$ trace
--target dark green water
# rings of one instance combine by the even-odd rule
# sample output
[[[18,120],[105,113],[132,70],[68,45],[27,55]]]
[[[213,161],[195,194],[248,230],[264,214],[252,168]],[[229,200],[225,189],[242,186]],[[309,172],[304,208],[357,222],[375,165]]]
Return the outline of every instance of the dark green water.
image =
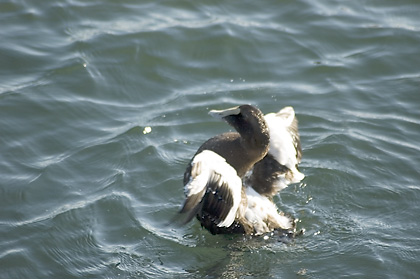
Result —
[[[4,0],[0,5],[0,278],[377,278],[417,278],[420,273],[420,146],[420,4],[415,0],[393,1],[206,1],[58,1]],[[289,244],[270,239],[210,235],[195,222],[179,228],[167,226],[183,200],[182,177],[187,163],[202,142],[214,135],[228,130],[229,126],[206,115],[209,109],[220,109],[244,103],[256,104],[265,114],[292,104],[298,116],[304,156],[301,168],[306,177],[303,183],[289,186],[275,201],[281,209],[299,219],[298,227],[306,233]]]

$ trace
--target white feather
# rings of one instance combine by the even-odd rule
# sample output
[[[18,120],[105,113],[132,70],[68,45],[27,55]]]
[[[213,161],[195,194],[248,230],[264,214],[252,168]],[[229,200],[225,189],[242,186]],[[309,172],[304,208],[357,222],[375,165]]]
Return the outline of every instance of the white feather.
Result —
[[[269,128],[270,134],[270,143],[269,152],[280,164],[285,166],[291,170],[293,174],[293,180],[290,182],[298,182],[304,178],[304,175],[297,170],[296,166],[299,162],[298,156],[294,140],[292,133],[289,128],[292,124],[295,117],[295,113],[292,107],[285,107],[277,113],[272,113],[265,115],[265,120]]]
[[[245,214],[245,218],[251,223],[254,229],[256,235],[262,234],[273,230],[273,228],[270,228],[267,220],[277,223],[275,228],[289,229],[293,227],[292,222],[288,217],[279,214],[278,210],[276,206],[271,200],[266,197],[259,194],[251,187],[247,187],[246,192],[248,202]]]

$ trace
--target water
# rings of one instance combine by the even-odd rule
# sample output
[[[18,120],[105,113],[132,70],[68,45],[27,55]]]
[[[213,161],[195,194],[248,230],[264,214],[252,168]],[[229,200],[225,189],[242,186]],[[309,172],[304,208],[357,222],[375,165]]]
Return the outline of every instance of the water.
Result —
[[[420,272],[419,198],[420,130],[420,5],[414,0],[396,1],[212,1],[204,4],[193,1],[29,1],[7,0],[0,3],[0,271],[2,278],[392,278],[416,278]],[[180,228],[167,226],[183,200],[182,178],[186,165],[200,144],[211,136],[228,130],[229,126],[206,115],[209,109],[221,109],[244,103],[256,104],[265,114],[292,104],[298,116],[304,155],[301,168],[306,177],[303,183],[289,186],[274,200],[281,209],[299,219],[298,228],[305,229],[304,235],[287,244],[274,238],[249,239],[239,236],[211,235],[194,222]]]

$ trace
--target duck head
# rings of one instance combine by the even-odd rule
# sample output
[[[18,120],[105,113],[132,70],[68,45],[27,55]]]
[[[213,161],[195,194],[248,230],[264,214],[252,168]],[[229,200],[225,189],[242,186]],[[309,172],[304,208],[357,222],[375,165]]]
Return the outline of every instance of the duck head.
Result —
[[[264,119],[263,113],[257,108],[253,106],[249,105],[243,105],[221,110],[212,110],[208,113],[213,117],[225,120],[228,124],[232,126],[241,136],[244,145],[250,148],[264,149],[268,149],[269,143],[269,132],[268,127]]]

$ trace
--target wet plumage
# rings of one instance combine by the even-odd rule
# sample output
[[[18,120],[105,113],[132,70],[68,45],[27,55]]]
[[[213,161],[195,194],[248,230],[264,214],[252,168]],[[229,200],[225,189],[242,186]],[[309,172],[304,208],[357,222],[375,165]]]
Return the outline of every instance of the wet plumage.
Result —
[[[258,235],[275,230],[294,230],[294,224],[293,220],[279,212],[271,197],[290,183],[295,183],[303,179],[304,175],[298,171],[297,166],[301,158],[301,150],[296,118],[292,107],[286,107],[277,113],[264,116],[258,108],[248,105],[243,105],[229,109],[218,111],[210,111],[211,115],[223,119],[237,131],[221,134],[210,139],[202,145],[192,159],[184,174],[184,186],[186,198],[180,212],[186,215],[185,223],[196,217],[202,225],[213,234],[224,233],[241,233]]]

